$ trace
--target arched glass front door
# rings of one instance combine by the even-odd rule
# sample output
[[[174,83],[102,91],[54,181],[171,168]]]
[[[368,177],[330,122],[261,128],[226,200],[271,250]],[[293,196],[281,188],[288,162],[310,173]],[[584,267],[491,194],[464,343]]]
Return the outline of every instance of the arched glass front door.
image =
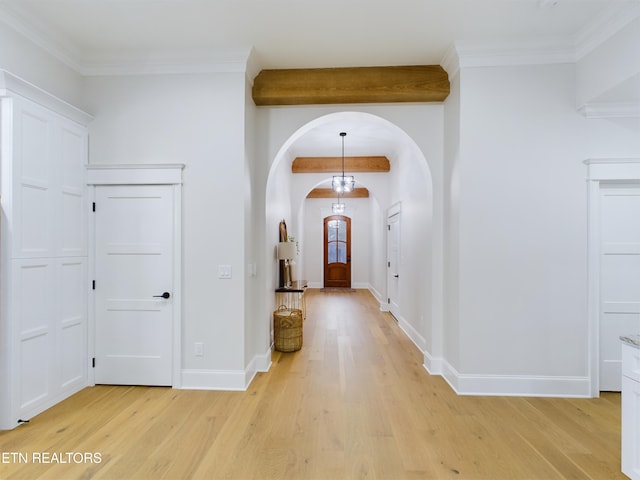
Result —
[[[351,288],[351,250],[350,239],[351,235],[350,226],[350,218],[339,215],[324,218],[324,287],[332,287]]]

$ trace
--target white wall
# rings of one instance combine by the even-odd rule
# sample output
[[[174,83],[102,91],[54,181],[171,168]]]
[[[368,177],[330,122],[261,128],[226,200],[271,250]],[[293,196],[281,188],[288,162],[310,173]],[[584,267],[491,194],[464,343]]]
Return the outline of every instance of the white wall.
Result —
[[[490,373],[498,375],[586,376],[586,368],[586,193],[580,143],[585,121],[575,110],[573,102],[574,66],[559,66],[467,69],[462,74],[462,151],[463,157],[460,247],[460,270],[461,370],[466,373]]]
[[[245,111],[246,90],[243,72],[194,75],[175,75],[86,78],[86,103],[97,118],[90,128],[90,164],[141,164],[184,163],[183,186],[183,341],[182,362],[184,371],[196,377],[184,379],[184,387],[200,382],[205,387],[227,372],[245,368],[244,343],[245,314],[244,309],[245,256],[244,239],[246,194]],[[232,265],[233,278],[228,280],[217,279],[217,271],[220,264]],[[194,356],[194,342],[204,342],[204,357]]]
[[[456,157],[454,143],[448,147],[449,215],[451,224],[447,238],[452,254],[448,267],[448,302],[451,325],[446,328],[446,360],[458,371],[459,389],[492,388],[515,392],[522,387],[509,376],[530,380],[531,391],[541,393],[550,388],[549,393],[585,394],[587,370],[586,287],[586,196],[584,160],[587,153],[586,120],[576,112],[573,101],[575,74],[572,64],[535,67],[470,68],[461,71],[460,119],[460,159]],[[477,383],[479,377],[487,375],[504,380],[503,384]],[[453,97],[448,107],[454,122],[457,97]],[[459,257],[455,259],[455,251],[459,243]]]
[[[444,115],[444,148],[443,199],[443,248],[444,268],[442,280],[444,285],[443,302],[442,349],[441,356],[435,355],[431,358],[425,358],[425,366],[434,373],[442,373],[444,359],[455,370],[460,370],[460,352],[459,343],[460,327],[459,300],[460,276],[459,271],[460,237],[459,229],[460,219],[460,140],[461,104],[460,73],[450,78],[450,94],[445,102]]]
[[[267,370],[270,363],[270,335],[269,322],[264,322],[267,306],[258,292],[263,288],[265,280],[265,272],[263,268],[257,269],[264,257],[264,231],[260,229],[254,229],[253,225],[263,222],[265,185],[261,180],[265,176],[263,165],[258,159],[256,150],[257,124],[258,111],[251,97],[251,82],[245,77],[245,184],[244,225],[245,271],[241,273],[246,277],[244,293],[245,326],[244,330],[245,352],[244,361],[251,375],[257,371]]]
[[[400,204],[400,238],[398,275],[398,301],[400,309],[399,322],[402,327],[422,351],[431,351],[434,345],[432,331],[434,324],[440,321],[434,318],[433,287],[434,282],[441,282],[440,276],[434,281],[433,256],[433,189],[431,176],[420,153],[406,145],[400,151],[390,175],[390,189],[391,205]],[[436,133],[433,143],[433,149],[441,149],[442,141],[442,119],[439,118],[425,126],[425,135]]]
[[[387,221],[385,212],[381,208],[380,203],[377,199],[377,197],[373,197],[375,201],[370,202],[370,217],[369,222],[371,226],[371,239],[369,265],[370,276],[369,277],[369,288],[372,293],[381,304],[386,302],[387,285],[386,284],[387,277],[386,250],[386,237],[384,233],[386,227]]]

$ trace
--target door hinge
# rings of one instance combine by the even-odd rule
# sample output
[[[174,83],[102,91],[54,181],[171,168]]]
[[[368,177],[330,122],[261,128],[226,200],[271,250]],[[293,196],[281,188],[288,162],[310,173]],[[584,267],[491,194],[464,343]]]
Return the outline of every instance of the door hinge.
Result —
[[[92,204],[92,211],[95,212],[96,210],[96,204],[94,201]]]
[[[390,298],[388,298],[387,301],[388,304],[390,304]]]
[[[95,368],[96,364],[96,360],[94,356],[92,359],[92,368]]]
[[[388,268],[390,268],[390,261],[388,261]]]
[[[388,229],[389,232],[391,228],[390,229],[390,225],[387,225]]]
[[[96,288],[96,282],[94,279],[92,282],[92,289],[95,290]]]

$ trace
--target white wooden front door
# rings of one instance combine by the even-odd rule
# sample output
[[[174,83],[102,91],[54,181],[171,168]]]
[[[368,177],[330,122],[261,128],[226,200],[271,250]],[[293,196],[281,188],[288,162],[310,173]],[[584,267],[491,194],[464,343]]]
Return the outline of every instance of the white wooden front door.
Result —
[[[387,245],[387,278],[388,300],[389,310],[397,320],[400,316],[400,308],[398,296],[400,248],[400,213],[388,218]]]
[[[618,336],[640,332],[640,185],[612,185],[601,186],[600,277],[600,363],[599,382],[601,391],[621,391],[621,344]]]
[[[174,210],[172,187],[164,185],[127,185],[123,186],[96,186],[95,239],[95,309],[95,383],[135,385],[172,385],[173,271]]]

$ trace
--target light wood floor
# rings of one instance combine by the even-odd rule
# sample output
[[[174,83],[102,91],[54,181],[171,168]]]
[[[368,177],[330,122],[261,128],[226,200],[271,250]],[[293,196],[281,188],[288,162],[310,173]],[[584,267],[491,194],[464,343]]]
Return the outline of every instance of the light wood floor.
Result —
[[[507,480],[590,479],[621,479],[620,466],[620,394],[605,394],[599,399],[565,399],[456,396],[442,378],[429,375],[422,366],[422,356],[388,314],[382,314],[369,292],[327,293],[311,290],[307,296],[308,309],[303,350],[292,354],[274,353],[271,371],[257,376],[246,392],[187,391],[164,388],[99,386],[88,388],[12,431],[0,433],[0,479],[247,479],[468,479]],[[31,463],[33,452],[47,452],[73,463],[44,465]],[[100,454],[101,463],[75,463],[65,455],[72,452]],[[8,453],[24,453],[29,463],[6,457]]]

